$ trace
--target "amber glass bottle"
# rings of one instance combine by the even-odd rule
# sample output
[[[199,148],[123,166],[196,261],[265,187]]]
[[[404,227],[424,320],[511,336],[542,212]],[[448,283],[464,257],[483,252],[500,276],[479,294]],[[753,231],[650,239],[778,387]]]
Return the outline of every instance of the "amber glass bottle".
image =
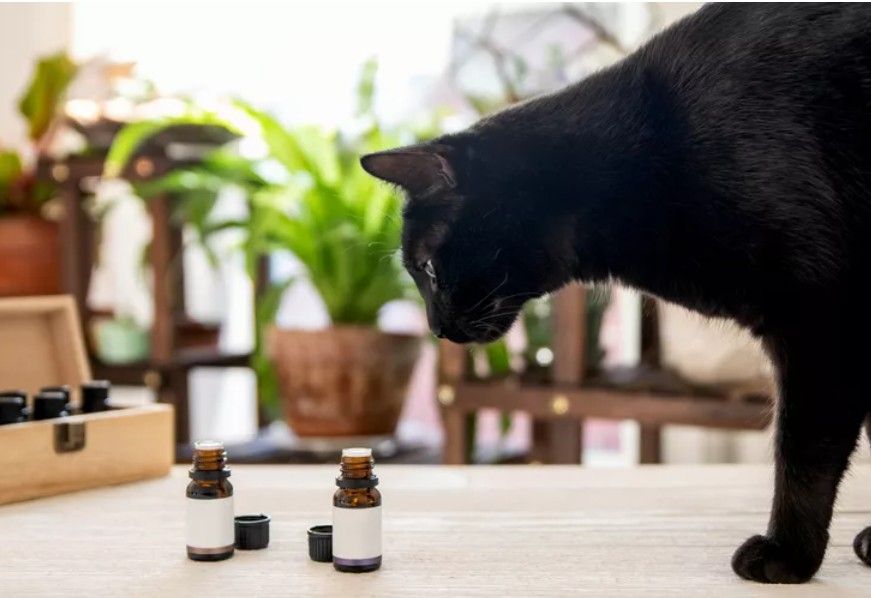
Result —
[[[381,535],[381,494],[375,487],[378,483],[378,478],[373,473],[373,461],[371,449],[359,448],[343,449],[341,461],[341,474],[335,482],[339,488],[334,494],[333,505],[333,561],[335,569],[346,572],[361,572],[374,571],[381,566],[382,558]]]
[[[234,553],[234,521],[233,488],[228,479],[231,470],[226,466],[226,453],[222,442],[202,441],[194,444],[193,466],[189,474],[191,481],[187,488],[187,515],[186,540],[188,557],[193,560],[202,561],[217,561],[232,557]]]

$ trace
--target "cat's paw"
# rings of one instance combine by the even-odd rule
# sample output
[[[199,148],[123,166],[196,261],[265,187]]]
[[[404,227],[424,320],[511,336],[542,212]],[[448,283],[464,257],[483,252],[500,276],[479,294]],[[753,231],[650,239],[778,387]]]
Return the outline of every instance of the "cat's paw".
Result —
[[[856,554],[865,564],[871,566],[871,527],[867,527],[856,536],[853,543],[853,547]]]
[[[732,560],[732,568],[741,578],[762,583],[802,583],[807,581],[812,577],[819,567],[819,562],[813,563],[806,559],[798,559],[789,555],[784,549],[773,540],[765,536],[757,535],[750,538],[735,551]]]

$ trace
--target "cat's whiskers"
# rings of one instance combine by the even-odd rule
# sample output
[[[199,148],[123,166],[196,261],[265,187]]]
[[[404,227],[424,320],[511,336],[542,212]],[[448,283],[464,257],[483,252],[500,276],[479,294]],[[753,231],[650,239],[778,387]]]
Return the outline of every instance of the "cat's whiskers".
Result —
[[[484,323],[498,321],[507,316],[511,316],[515,313],[517,313],[512,310],[505,310],[499,312],[468,320],[469,322],[476,323]]]
[[[533,297],[539,294],[533,291],[534,292],[523,292],[505,296],[500,298],[503,303],[510,300],[515,299],[522,298],[524,299]]]
[[[474,313],[473,309],[467,310],[467,317],[475,320],[492,319],[493,316],[501,316],[511,312],[516,309],[512,306],[500,311],[499,308],[503,306],[507,301],[518,299],[524,299],[536,296],[539,293],[533,292],[524,292],[505,296],[499,298],[493,302],[493,306],[489,308],[489,311],[480,314],[480,316]]]
[[[488,293],[482,298],[474,305],[467,310],[467,313],[473,313],[475,309],[481,305],[485,301],[490,297],[500,288],[508,281],[509,275],[506,271],[505,276],[502,281],[498,284]]]
[[[484,324],[477,324],[474,326],[474,330],[481,332],[488,335],[493,334],[499,335],[503,332],[496,327],[492,325]]]
[[[500,320],[506,316],[514,314],[516,312],[505,312],[498,314],[496,314],[479,319],[475,320],[475,325],[480,323],[484,324],[494,322]]]

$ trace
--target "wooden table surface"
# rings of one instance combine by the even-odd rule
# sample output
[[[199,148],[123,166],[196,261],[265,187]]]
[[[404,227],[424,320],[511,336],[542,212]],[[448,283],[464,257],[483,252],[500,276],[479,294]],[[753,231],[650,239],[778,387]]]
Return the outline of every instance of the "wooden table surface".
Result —
[[[826,562],[816,580],[803,586],[761,586],[737,579],[728,565],[733,549],[749,535],[764,529],[771,492],[771,469],[763,466],[650,466],[633,469],[586,469],[575,466],[509,466],[493,467],[377,466],[384,498],[384,565],[379,572],[359,575],[338,573],[329,565],[308,560],[305,529],[313,524],[329,522],[336,466],[239,466],[233,469],[237,513],[267,512],[272,516],[272,542],[265,551],[241,552],[227,562],[196,563],[186,559],[183,534],[186,469],[177,466],[167,478],[0,507],[0,595],[135,596],[378,596],[471,595],[722,596],[871,596],[871,568],[863,567],[850,549],[854,534],[871,522],[871,466],[856,467],[843,487]]]

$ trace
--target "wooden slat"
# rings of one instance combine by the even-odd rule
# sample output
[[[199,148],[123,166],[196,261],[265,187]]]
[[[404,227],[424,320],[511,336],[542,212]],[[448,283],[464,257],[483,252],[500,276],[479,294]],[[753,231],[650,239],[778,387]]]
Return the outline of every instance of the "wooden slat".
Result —
[[[452,406],[454,400],[456,387],[461,384],[465,375],[466,363],[468,355],[466,347],[442,339],[439,344],[437,400],[441,406],[441,411],[444,434],[443,463],[451,465],[460,465],[468,462],[471,448],[468,444],[470,421],[467,413],[454,410]]]
[[[305,529],[329,521],[336,466],[233,466],[236,513],[267,513],[272,517],[270,546],[263,551],[238,551],[229,561],[199,564],[184,558],[184,489],[188,482],[186,467],[176,467],[168,478],[0,507],[1,567],[0,592],[5,596],[43,595],[94,596],[550,596],[664,597],[668,596],[867,597],[871,571],[854,557],[851,545],[854,535],[871,521],[871,466],[854,467],[839,496],[827,557],[815,581],[803,586],[761,586],[738,579],[728,565],[733,551],[746,537],[765,529],[773,475],[770,466],[652,466],[630,469],[587,469],[575,466],[502,466],[498,467],[376,466],[384,499],[383,568],[375,573],[356,575],[337,573],[330,564],[314,563],[308,559]]]
[[[447,384],[454,384],[461,381],[464,377],[467,357],[467,351],[466,347],[445,340],[439,341],[439,382]]]
[[[469,447],[467,442],[468,434],[468,413],[454,409],[442,409],[442,415],[443,427],[446,440],[443,449],[443,463],[450,465],[457,465],[467,463],[469,452]]]
[[[643,424],[639,426],[639,463],[644,464],[656,464],[662,462],[662,453],[661,426]]]
[[[559,291],[553,299],[554,319],[553,344],[554,360],[552,368],[553,379],[558,384],[578,385],[582,381],[585,367],[586,317],[586,289],[577,283]],[[570,420],[537,419],[533,423],[532,456],[534,460],[544,463],[581,463],[582,437],[583,421],[578,419]]]
[[[175,344],[175,335],[173,315],[174,298],[176,293],[172,280],[171,263],[173,259],[171,233],[170,205],[168,197],[159,197],[151,200],[148,205],[152,220],[152,239],[150,247],[150,261],[153,279],[154,320],[151,333],[151,359],[159,363],[170,361]]]
[[[60,194],[63,216],[59,224],[61,243],[61,285],[63,292],[73,295],[80,317],[85,320],[87,312],[87,298],[91,274],[90,268],[93,262],[93,237],[91,229],[93,225],[83,206],[83,197],[76,180],[66,180],[60,187]]]
[[[721,400],[687,396],[628,393],[605,389],[568,387],[519,387],[508,384],[491,384],[468,382],[457,387],[454,408],[469,411],[486,408],[529,412],[534,418],[551,419],[592,417],[606,419],[629,419],[651,425],[680,424],[717,428],[758,430],[767,427],[772,412],[768,405],[753,403],[740,404]],[[552,408],[556,397],[566,397],[568,404],[564,413],[556,414]]]

